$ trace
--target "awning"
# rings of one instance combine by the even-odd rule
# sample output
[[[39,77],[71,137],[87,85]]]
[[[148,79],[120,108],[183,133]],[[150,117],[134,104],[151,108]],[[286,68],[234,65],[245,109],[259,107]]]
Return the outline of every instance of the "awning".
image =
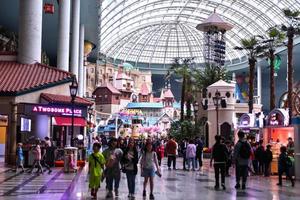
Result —
[[[60,126],[72,126],[72,118],[70,117],[53,117],[53,125]],[[83,118],[74,118],[74,126],[86,126],[86,120]]]

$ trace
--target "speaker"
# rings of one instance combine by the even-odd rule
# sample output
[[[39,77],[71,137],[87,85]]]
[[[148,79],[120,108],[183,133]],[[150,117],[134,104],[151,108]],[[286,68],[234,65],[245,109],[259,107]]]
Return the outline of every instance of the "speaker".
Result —
[[[226,100],[225,99],[221,99],[221,106],[222,108],[226,108],[227,106]]]
[[[202,106],[204,110],[207,110],[208,108],[208,100],[206,99],[202,101]]]

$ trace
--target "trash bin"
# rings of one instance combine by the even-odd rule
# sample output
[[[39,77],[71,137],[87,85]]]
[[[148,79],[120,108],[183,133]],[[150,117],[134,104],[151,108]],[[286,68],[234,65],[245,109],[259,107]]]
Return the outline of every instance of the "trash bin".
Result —
[[[77,172],[77,159],[78,149],[75,147],[65,147],[64,150],[64,172],[67,173],[73,172],[73,173]]]

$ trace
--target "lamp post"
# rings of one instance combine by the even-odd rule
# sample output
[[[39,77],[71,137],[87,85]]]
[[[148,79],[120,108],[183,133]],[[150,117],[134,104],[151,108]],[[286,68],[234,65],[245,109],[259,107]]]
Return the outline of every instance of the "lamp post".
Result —
[[[73,141],[74,133],[74,107],[75,101],[77,94],[78,88],[78,84],[76,80],[76,78],[74,75],[72,82],[73,83],[69,86],[71,99],[72,109],[72,119],[71,136],[71,146],[73,146],[74,140]]]
[[[220,135],[219,130],[219,105],[221,101],[223,98],[218,90],[215,92],[215,96],[213,97],[213,101],[216,108],[216,117],[217,131],[217,135]]]
[[[193,105],[195,118],[195,124],[196,126],[197,118],[197,114],[199,110],[199,104],[196,100]]]
[[[90,107],[88,109],[89,120],[89,124],[88,137],[88,147],[90,150],[91,136],[91,129],[92,123],[91,119],[93,114],[93,109],[94,108]]]
[[[195,124],[194,129],[196,133],[198,131],[197,122],[197,117],[198,119],[197,114],[199,110],[199,104],[196,100],[193,104],[194,114],[194,120]]]

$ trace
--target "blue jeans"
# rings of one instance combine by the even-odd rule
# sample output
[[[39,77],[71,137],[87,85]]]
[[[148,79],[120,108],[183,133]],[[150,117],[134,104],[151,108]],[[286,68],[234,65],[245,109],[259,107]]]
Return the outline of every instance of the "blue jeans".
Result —
[[[113,182],[114,184],[114,190],[117,190],[118,190],[119,186],[120,178],[120,174],[110,174],[106,176],[106,188],[110,191],[112,191],[113,189]]]
[[[128,188],[130,194],[134,194],[135,192],[135,180],[136,176],[134,172],[135,171],[127,171],[126,173]]]
[[[195,157],[191,158],[187,158],[188,165],[188,169],[190,169],[190,164],[192,161],[192,168],[194,171],[195,167]]]

